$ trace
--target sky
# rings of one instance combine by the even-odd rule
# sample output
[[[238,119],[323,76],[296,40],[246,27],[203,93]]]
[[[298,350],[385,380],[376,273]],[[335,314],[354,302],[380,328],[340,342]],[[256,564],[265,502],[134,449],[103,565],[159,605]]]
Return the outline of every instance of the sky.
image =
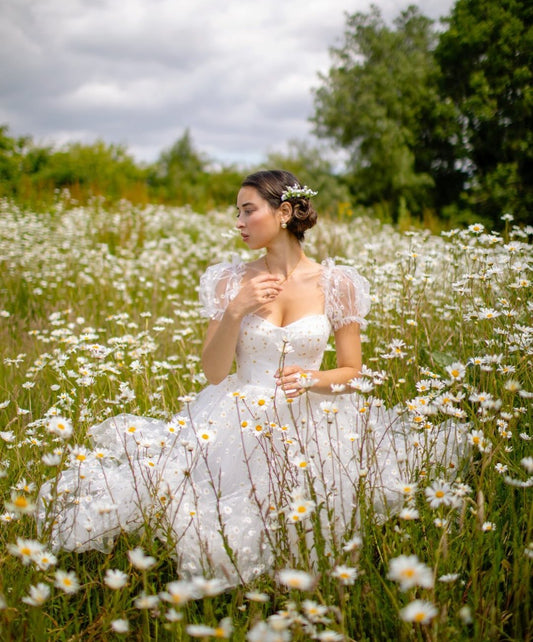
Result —
[[[189,129],[194,148],[215,162],[241,165],[258,164],[271,152],[286,152],[288,141],[296,139],[315,143],[309,118],[313,113],[313,89],[320,86],[319,72],[327,73],[332,63],[330,47],[342,45],[347,14],[370,11],[371,0],[105,0],[0,0],[0,123],[9,126],[9,136],[31,135],[37,144],[59,146],[72,142],[92,143],[97,140],[123,145],[140,162],[153,162]],[[423,14],[436,20],[450,13],[454,0],[417,0],[416,4]],[[373,0],[389,23],[413,2],[397,0]]]

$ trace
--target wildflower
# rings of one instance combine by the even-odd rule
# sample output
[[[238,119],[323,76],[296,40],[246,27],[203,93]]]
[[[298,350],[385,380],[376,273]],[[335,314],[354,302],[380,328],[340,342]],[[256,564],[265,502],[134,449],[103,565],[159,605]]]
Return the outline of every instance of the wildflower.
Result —
[[[507,472],[508,468],[508,466],[504,464],[500,463],[497,463],[495,466],[495,470],[500,474]]]
[[[343,565],[337,565],[331,573],[332,577],[337,578],[344,585],[352,585],[359,574],[356,568],[350,567]]]
[[[415,600],[400,610],[400,616],[404,621],[413,622],[421,624],[428,624],[432,618],[436,616],[438,611],[434,605],[430,602],[422,600]]]
[[[128,551],[128,556],[131,563],[134,567],[140,570],[146,570],[152,567],[156,562],[155,558],[150,556],[146,556],[141,548],[137,547],[135,549]]]
[[[226,589],[226,584],[222,580],[214,578],[208,579],[202,576],[198,576],[193,578],[192,582],[194,591],[201,594],[203,597],[207,596],[211,597],[221,593]]]
[[[310,600],[304,600],[302,603],[302,607],[305,614],[312,622],[323,622],[329,608],[325,605],[321,605],[314,601]]]
[[[473,621],[471,609],[468,605],[464,605],[459,611],[459,616],[464,624],[472,624]]]
[[[155,608],[159,603],[159,597],[156,595],[147,595],[143,590],[137,597],[134,601],[134,606],[140,610],[147,610]]]
[[[25,539],[18,537],[16,543],[17,544],[8,544],[8,551],[21,559],[23,564],[26,565],[33,561],[34,557],[41,554],[43,550],[43,545],[37,541],[33,540]]]
[[[229,617],[227,617],[220,621],[219,625],[215,628],[204,625],[187,625],[186,630],[191,637],[213,637],[221,639],[225,639],[229,638],[233,630],[233,626]]]
[[[171,608],[166,612],[165,617],[169,622],[177,622],[182,620],[183,618],[183,613],[177,611],[173,608]]]
[[[56,466],[60,464],[61,460],[61,454],[51,453],[45,453],[41,458],[44,464],[48,466]]]
[[[320,403],[320,408],[322,411],[326,416],[333,415],[338,413],[338,408],[333,402],[329,401],[324,401]]]
[[[8,511],[11,511],[17,514],[29,514],[34,512],[36,507],[35,503],[34,503],[24,495],[12,491],[11,498],[11,502],[6,502],[5,507]]]
[[[493,531],[497,528],[494,522],[486,521],[481,525],[481,530],[485,532]]]
[[[419,518],[419,512],[416,508],[408,507],[404,507],[399,514],[399,518],[406,520],[415,520]]]
[[[483,431],[479,430],[472,430],[468,435],[468,440],[470,444],[476,446],[481,453],[490,452],[492,446],[489,440],[484,435]]]
[[[259,592],[249,592],[245,594],[245,597],[250,601],[262,603],[266,603],[270,601],[270,597],[267,594]]]
[[[293,459],[293,463],[296,467],[301,469],[304,470],[309,466],[309,463],[306,457],[302,455],[299,455]]]
[[[203,444],[207,444],[214,441],[216,436],[215,432],[206,428],[201,428],[196,432],[199,443]]]
[[[343,545],[343,549],[345,552],[349,552],[357,549],[361,547],[362,545],[362,537],[359,535],[355,535]]]
[[[41,582],[34,586],[30,586],[29,592],[29,596],[23,597],[22,600],[25,603],[31,606],[40,606],[46,602],[50,595],[50,587],[46,584]]]
[[[420,562],[416,555],[402,555],[391,560],[389,568],[388,578],[399,582],[401,591],[404,591],[415,586],[420,586],[426,588],[433,588],[433,574],[430,568]]]
[[[72,594],[77,592],[80,588],[79,581],[74,571],[70,571],[66,572],[61,570],[57,570],[55,574],[55,586],[63,591],[68,594]]]
[[[171,603],[176,606],[180,606],[187,603],[192,599],[196,599],[197,593],[193,584],[183,580],[175,581],[167,584],[167,591],[160,594],[160,597],[164,600]]]
[[[35,564],[40,570],[46,570],[57,563],[57,559],[55,555],[45,550],[41,550],[30,557]]]
[[[315,579],[309,574],[303,571],[290,569],[286,569],[279,572],[278,577],[278,581],[291,589],[303,590],[304,591],[309,590],[315,585]]]
[[[324,630],[316,634],[315,639],[324,642],[336,642],[340,641],[345,640],[344,635],[338,632],[331,630]]]
[[[529,474],[533,474],[533,457],[529,456],[530,457],[525,457],[521,459],[521,464],[526,470]]]
[[[412,497],[416,491],[417,489],[417,483],[412,483],[406,482],[400,481],[402,482],[398,482],[398,488],[400,492],[404,495],[408,497]]]
[[[309,516],[315,510],[315,501],[306,498],[300,489],[296,489],[292,496],[293,500],[290,506],[289,521],[293,522],[297,522]]]
[[[458,579],[459,575],[458,573],[449,573],[451,574],[446,574],[441,576],[438,578],[440,582],[446,583],[450,583],[455,581]]]
[[[446,371],[449,375],[452,381],[458,381],[464,378],[466,370],[465,366],[458,362],[456,362],[446,367]]]
[[[49,420],[47,428],[48,432],[52,434],[56,435],[64,439],[69,439],[71,436],[73,431],[73,427],[69,420],[59,416],[54,416]]]
[[[105,578],[104,579],[105,584],[111,589],[116,590],[122,588],[127,584],[128,578],[127,574],[120,570],[112,569],[107,569]]]
[[[443,504],[445,505],[450,503],[451,499],[451,492],[450,485],[446,482],[435,480],[431,486],[425,489],[425,494],[428,502],[431,508],[436,508]]]
[[[112,621],[111,623],[111,627],[115,632],[120,634],[129,632],[129,620],[120,618]]]

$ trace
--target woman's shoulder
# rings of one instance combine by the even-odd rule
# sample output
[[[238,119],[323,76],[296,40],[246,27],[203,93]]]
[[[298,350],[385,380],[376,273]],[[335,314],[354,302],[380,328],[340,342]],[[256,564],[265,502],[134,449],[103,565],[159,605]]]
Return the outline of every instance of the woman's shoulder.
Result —
[[[326,258],[321,263],[323,278],[329,282],[346,282],[350,281],[364,287],[368,287],[368,281],[359,271],[355,266],[348,263],[338,263],[332,258]]]
[[[329,258],[321,262],[324,293],[326,302],[326,312],[332,323],[334,329],[355,321],[364,327],[365,323],[364,318],[370,309],[370,289],[368,280],[353,265],[337,263],[334,259]]]

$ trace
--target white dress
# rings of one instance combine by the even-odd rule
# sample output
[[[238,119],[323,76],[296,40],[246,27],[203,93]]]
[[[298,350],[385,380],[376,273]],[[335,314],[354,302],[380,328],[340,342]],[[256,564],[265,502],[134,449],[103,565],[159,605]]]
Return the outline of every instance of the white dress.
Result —
[[[333,551],[357,531],[362,496],[371,506],[376,519],[385,519],[401,508],[403,500],[400,483],[413,482],[418,471],[440,466],[454,468],[461,450],[461,428],[450,422],[430,431],[414,431],[395,409],[387,410],[375,398],[352,391],[334,396],[307,392],[290,403],[274,384],[274,374],[282,362],[318,370],[332,330],[356,321],[363,326],[370,303],[367,282],[354,268],[323,262],[321,282],[325,303],[324,313],[306,316],[282,328],[252,313],[243,319],[236,354],[237,370],[220,384],[207,386],[195,399],[185,403],[181,413],[170,422],[122,414],[89,429],[94,448],[74,455],[58,478],[47,482],[41,489],[38,522],[42,533],[48,532],[53,549],[109,551],[120,531],[136,532],[148,528],[148,534],[168,542],[176,552],[179,571],[185,576],[203,574],[226,581],[230,585],[247,582],[273,568],[275,550],[278,560],[298,549],[298,537],[304,537],[313,558],[314,536],[308,527],[313,519],[321,525],[323,539]],[[220,319],[228,302],[237,294],[245,268],[241,262],[212,265],[200,279],[200,300],[205,317]]]

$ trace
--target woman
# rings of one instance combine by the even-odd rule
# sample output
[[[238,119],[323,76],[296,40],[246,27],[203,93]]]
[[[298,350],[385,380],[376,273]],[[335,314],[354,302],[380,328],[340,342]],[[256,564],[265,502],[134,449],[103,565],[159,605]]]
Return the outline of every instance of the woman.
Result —
[[[287,171],[260,171],[244,179],[237,200],[237,228],[249,249],[265,251],[256,261],[213,264],[200,279],[200,298],[203,314],[210,319],[201,360],[210,384],[171,423],[125,415],[107,420],[90,431],[96,449],[81,462],[72,460],[58,480],[46,483],[41,492],[40,524],[49,527],[53,545],[73,550],[108,550],[118,532],[147,529],[175,546],[182,575],[209,574],[232,584],[248,582],[290,556],[306,555],[308,564],[317,545],[335,551],[357,530],[361,499],[382,519],[401,506],[400,482],[411,481],[420,467],[454,464],[457,447],[455,433],[449,426],[421,442],[393,411],[384,410],[377,401],[354,392],[361,369],[360,328],[369,309],[368,283],[353,267],[335,266],[331,259],[320,265],[306,256],[301,245],[305,233],[318,219],[309,199],[315,194]],[[335,339],[337,368],[319,370],[332,331]],[[113,456],[100,457],[102,447]],[[236,359],[236,373],[229,374]]]

